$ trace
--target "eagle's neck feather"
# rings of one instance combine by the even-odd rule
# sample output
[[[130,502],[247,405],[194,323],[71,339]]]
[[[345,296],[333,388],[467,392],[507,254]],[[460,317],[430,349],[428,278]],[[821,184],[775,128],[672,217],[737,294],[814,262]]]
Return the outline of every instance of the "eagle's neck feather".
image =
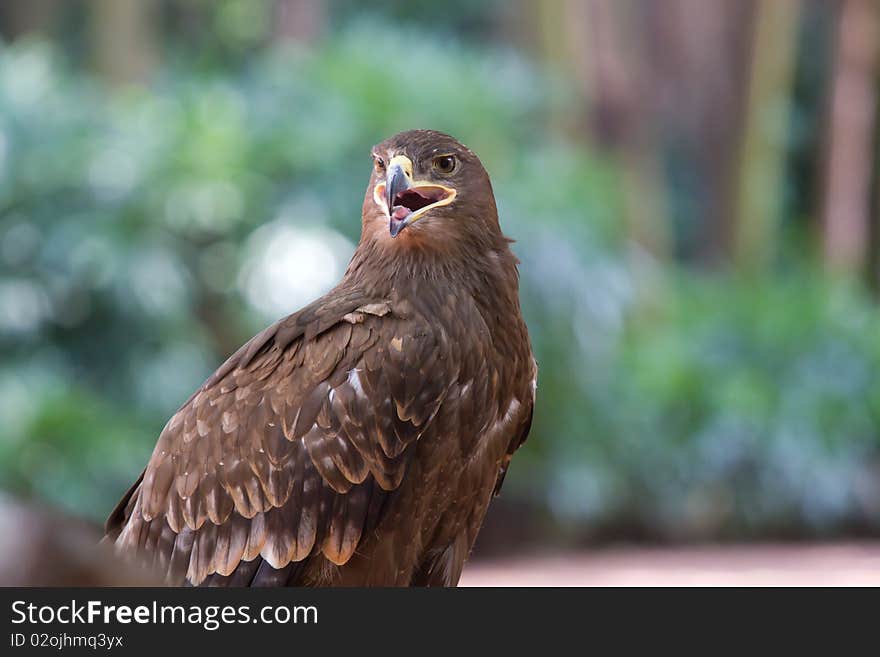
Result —
[[[371,296],[382,297],[400,296],[416,298],[425,295],[428,287],[439,292],[470,295],[487,316],[496,316],[499,310],[519,312],[517,259],[509,248],[509,240],[499,232],[497,236],[489,237],[482,244],[446,244],[443,249],[435,249],[428,246],[411,245],[398,247],[393,241],[365,238],[358,245],[341,285],[357,287]]]

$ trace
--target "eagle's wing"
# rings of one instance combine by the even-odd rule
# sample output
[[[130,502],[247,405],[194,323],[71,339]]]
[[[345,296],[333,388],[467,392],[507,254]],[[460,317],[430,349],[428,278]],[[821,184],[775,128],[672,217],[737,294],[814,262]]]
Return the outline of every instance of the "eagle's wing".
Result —
[[[378,522],[385,494],[400,485],[412,446],[434,417],[456,373],[444,370],[452,367],[445,335],[406,306],[393,309],[386,301],[337,292],[266,329],[237,351],[171,418],[161,434],[145,472],[108,520],[107,533],[124,552],[138,552],[166,572],[170,583],[200,583],[211,573],[246,575],[235,582],[246,584],[259,557],[277,570],[319,551],[336,564],[346,563],[367,531]]]

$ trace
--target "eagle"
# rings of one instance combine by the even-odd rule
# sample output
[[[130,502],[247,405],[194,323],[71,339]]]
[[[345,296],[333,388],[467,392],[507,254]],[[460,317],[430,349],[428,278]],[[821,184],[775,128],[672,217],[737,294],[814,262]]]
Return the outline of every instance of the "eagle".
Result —
[[[373,169],[363,204],[361,238],[341,282],[327,294],[257,334],[220,366],[166,423],[145,470],[107,518],[105,538],[119,553],[161,573],[169,585],[240,586],[456,586],[492,498],[499,491],[512,456],[529,432],[535,399],[537,366],[519,304],[517,259],[501,229],[489,176],[477,156],[453,137],[433,130],[411,130],[395,135],[372,148]]]

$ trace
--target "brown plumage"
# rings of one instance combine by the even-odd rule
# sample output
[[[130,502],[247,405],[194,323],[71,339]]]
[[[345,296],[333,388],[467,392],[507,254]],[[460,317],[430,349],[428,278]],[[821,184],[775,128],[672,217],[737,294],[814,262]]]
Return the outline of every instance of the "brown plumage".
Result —
[[[144,472],[107,520],[107,534],[121,552],[134,555],[166,572],[169,583],[204,585],[456,585],[493,493],[499,489],[511,457],[529,432],[537,372],[519,305],[517,262],[499,225],[490,181],[477,156],[454,139],[439,132],[419,130],[399,134],[373,148],[374,168],[363,206],[362,237],[342,281],[327,295],[264,330],[231,356],[167,423]]]

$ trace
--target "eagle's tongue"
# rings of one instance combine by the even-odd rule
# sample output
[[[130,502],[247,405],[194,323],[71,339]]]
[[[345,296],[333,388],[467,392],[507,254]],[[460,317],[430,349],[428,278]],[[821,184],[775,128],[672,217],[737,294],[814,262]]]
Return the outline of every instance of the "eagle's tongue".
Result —
[[[410,209],[404,206],[395,206],[391,214],[389,228],[391,236],[395,237],[407,226],[407,220],[412,213]]]

